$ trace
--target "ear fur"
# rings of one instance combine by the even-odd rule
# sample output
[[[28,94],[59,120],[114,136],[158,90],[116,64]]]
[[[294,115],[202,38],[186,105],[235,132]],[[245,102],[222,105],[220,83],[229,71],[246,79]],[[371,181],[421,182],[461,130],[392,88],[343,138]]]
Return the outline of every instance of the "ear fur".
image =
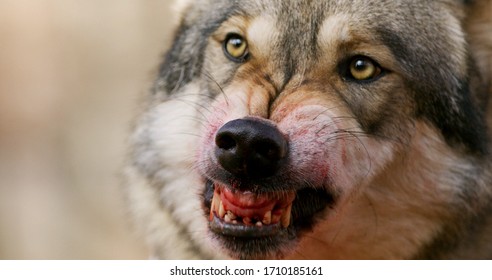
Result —
[[[173,8],[174,12],[182,14],[181,13],[193,3],[193,0],[175,0]]]

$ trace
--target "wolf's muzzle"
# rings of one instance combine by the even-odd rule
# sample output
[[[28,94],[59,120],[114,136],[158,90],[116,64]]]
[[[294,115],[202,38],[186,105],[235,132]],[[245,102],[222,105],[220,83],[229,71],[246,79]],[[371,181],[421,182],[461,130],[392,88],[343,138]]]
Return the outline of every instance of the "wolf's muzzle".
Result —
[[[235,254],[239,252],[245,257],[277,251],[287,243],[292,242],[302,233],[312,228],[318,214],[334,203],[334,196],[322,185],[313,185],[292,173],[296,170],[292,164],[295,154],[296,143],[271,121],[250,116],[227,122],[216,131],[214,140],[209,175],[205,178],[204,199],[205,212],[208,217],[210,231],[229,249]]]

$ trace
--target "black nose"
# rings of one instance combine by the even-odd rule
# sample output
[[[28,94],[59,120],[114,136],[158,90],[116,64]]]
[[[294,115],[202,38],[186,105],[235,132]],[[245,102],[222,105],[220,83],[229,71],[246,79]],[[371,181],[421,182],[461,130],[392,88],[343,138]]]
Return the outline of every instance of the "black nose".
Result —
[[[288,151],[288,144],[286,139],[275,126],[259,119],[245,118],[231,121],[227,123],[218,130],[215,140],[216,144],[215,153],[219,163],[225,170],[238,177],[243,177],[256,179],[269,177],[274,175],[285,159]]]

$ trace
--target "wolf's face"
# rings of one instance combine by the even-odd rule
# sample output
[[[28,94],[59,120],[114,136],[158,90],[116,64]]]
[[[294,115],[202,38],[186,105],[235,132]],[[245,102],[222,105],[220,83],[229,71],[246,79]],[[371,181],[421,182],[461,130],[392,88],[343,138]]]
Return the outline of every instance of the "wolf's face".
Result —
[[[234,258],[330,257],[334,258],[399,257],[414,256],[446,227],[445,221],[453,211],[462,211],[461,207],[452,208],[467,194],[463,188],[470,172],[476,172],[467,160],[479,159],[486,154],[485,124],[482,115],[485,92],[476,91],[478,79],[472,75],[473,65],[461,26],[458,1],[204,1],[186,6],[172,49],[166,58],[152,99],[136,132],[135,163],[159,192],[162,205],[171,210],[172,217],[200,250],[218,250]]]

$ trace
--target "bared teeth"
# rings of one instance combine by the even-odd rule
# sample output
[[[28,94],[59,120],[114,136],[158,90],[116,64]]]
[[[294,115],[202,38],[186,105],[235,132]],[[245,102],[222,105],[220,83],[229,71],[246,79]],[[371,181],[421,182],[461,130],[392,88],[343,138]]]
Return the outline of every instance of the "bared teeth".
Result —
[[[230,210],[226,210],[222,201],[218,193],[214,193],[211,204],[210,216],[209,218],[211,222],[213,219],[214,213],[221,219],[222,219],[227,223],[237,224],[242,222],[244,224],[250,226],[254,225],[260,227],[264,225],[268,225],[280,223],[283,228],[287,228],[290,224],[291,218],[292,203],[280,211],[275,210],[273,214],[271,209],[265,213],[261,219],[254,219],[254,222],[252,217],[241,217],[234,213]]]
[[[215,194],[212,200],[210,211],[209,220],[212,221],[213,219],[213,213],[216,207],[215,204]]]
[[[281,217],[281,223],[282,227],[287,228],[290,224],[291,216],[291,212],[292,204],[290,204],[284,211]]]
[[[214,196],[211,203],[211,213],[213,209],[214,211],[216,207],[216,201],[215,194]]]
[[[224,221],[228,223],[230,223],[232,221],[230,217],[226,214],[224,217]]]
[[[217,213],[219,212],[219,207],[221,203],[220,198],[220,197],[214,193],[212,200],[210,212],[210,216],[209,218],[211,222],[213,220],[214,212]]]
[[[218,210],[218,208],[220,204],[221,201],[219,196],[214,193],[213,200],[213,205],[212,209],[214,210]]]
[[[271,224],[272,220],[272,213],[273,212],[269,211],[266,213],[265,214],[262,220],[263,225],[264,224],[267,225]]]
[[[228,210],[225,215],[224,218],[224,220],[228,223],[229,223],[235,220],[238,217],[235,214]]]
[[[237,217],[232,211],[228,210],[226,215],[227,215],[229,216],[231,220],[235,220]]]
[[[223,205],[222,201],[220,201],[219,208],[219,209],[218,213],[220,218],[224,218],[224,217],[226,213],[225,209]]]

